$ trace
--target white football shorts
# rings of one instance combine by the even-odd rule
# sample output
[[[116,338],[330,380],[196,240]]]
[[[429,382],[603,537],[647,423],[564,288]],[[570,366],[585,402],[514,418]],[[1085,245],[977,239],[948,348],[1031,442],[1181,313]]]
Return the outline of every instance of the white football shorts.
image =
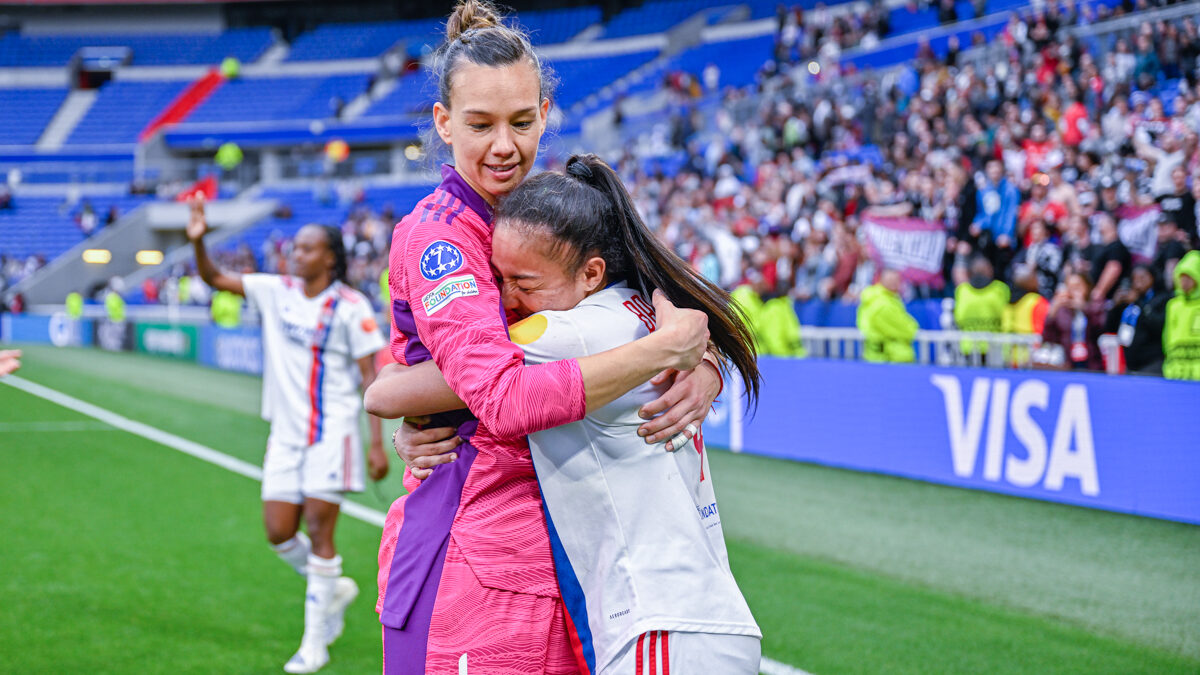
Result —
[[[261,496],[263,501],[278,501],[299,504],[309,497],[340,505],[346,492],[362,492],[365,485],[365,460],[358,427],[356,423],[347,427],[328,426],[321,440],[311,446],[295,445],[278,442],[269,436],[264,460]]]
[[[651,631],[642,634],[625,645],[608,666],[599,669],[598,675],[711,675],[758,675],[761,658],[761,640],[755,636],[671,631]]]

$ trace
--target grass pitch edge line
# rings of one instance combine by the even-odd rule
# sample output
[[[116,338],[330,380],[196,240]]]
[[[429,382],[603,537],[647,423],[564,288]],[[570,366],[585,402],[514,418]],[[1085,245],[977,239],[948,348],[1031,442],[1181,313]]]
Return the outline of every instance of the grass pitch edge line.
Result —
[[[8,375],[0,379],[1,383],[100,421],[115,428],[134,434],[260,482],[262,478],[261,468],[208,447],[128,418],[15,375]],[[348,500],[342,504],[341,511],[356,519],[382,528],[385,522],[386,515],[382,512]],[[759,670],[765,675],[814,675],[806,671],[768,658],[763,656]]]

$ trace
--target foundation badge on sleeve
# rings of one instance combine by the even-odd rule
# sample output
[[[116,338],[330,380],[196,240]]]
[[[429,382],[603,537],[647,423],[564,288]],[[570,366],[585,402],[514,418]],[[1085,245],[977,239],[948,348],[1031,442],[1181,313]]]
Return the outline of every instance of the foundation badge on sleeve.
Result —
[[[422,304],[427,316],[431,316],[447,306],[454,300],[461,297],[474,296],[479,295],[479,291],[475,276],[468,274],[447,278],[435,288],[423,296]]]

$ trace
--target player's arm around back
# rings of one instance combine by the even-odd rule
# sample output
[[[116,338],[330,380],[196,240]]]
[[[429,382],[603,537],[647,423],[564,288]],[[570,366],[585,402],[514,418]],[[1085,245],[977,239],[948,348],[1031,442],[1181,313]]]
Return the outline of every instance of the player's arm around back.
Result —
[[[368,468],[371,479],[377,481],[387,476],[389,466],[387,456],[383,449],[381,419],[376,415],[368,414],[368,422],[370,438],[368,454]],[[361,357],[356,360],[361,374],[361,387],[364,393],[369,389],[376,379],[375,352]]]
[[[194,255],[198,271],[204,282],[214,289],[232,292],[241,295],[245,296],[245,289],[240,275],[226,273],[219,269],[209,258],[203,239],[208,230],[205,214],[204,201],[203,196],[194,196],[188,200],[189,208],[189,220],[186,231],[188,239],[193,243]]]

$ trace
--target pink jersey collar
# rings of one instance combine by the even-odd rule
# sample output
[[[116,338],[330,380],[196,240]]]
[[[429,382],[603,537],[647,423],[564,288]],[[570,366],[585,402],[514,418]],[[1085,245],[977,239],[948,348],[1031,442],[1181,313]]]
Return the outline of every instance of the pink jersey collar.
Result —
[[[456,170],[454,166],[445,163],[442,167],[442,181],[438,188],[449,193],[463,202],[480,217],[483,222],[490,226],[492,224],[493,210],[492,206],[469,185]]]

